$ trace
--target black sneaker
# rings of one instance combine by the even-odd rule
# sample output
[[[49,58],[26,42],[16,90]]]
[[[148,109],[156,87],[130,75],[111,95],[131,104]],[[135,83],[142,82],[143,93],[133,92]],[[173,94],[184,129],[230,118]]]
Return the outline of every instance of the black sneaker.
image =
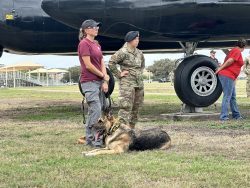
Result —
[[[93,143],[91,142],[86,142],[85,146],[94,147]]]
[[[103,145],[93,145],[93,147],[98,148],[96,149],[101,148],[105,148],[105,146]]]

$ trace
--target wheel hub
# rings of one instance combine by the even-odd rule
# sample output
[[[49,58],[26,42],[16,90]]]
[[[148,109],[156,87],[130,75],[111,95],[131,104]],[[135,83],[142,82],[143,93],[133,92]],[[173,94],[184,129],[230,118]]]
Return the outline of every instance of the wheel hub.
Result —
[[[207,84],[207,80],[204,78],[200,78],[198,82],[200,85],[205,86]]]
[[[208,67],[205,66],[197,68],[192,74],[191,77],[191,86],[193,90],[197,95],[202,96],[208,96],[213,93],[216,88],[217,84],[217,78],[212,69]]]

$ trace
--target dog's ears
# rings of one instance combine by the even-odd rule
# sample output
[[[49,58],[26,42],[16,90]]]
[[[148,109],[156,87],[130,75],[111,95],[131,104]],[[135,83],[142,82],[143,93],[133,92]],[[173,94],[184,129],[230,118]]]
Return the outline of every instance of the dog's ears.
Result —
[[[113,119],[113,115],[112,110],[108,110],[110,111],[107,111],[104,115],[106,119],[110,121],[111,120]]]
[[[103,123],[105,121],[101,118],[99,118],[98,121],[98,123]]]
[[[113,115],[110,113],[106,116],[108,120],[113,120]]]

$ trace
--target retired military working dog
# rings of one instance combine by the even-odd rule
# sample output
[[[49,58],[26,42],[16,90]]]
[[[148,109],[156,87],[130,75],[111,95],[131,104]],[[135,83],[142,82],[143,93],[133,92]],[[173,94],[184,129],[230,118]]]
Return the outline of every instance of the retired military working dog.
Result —
[[[137,130],[131,129],[129,125],[123,124],[121,123],[112,116],[106,116],[104,120],[99,120],[99,122],[94,125],[95,129],[99,129],[99,131],[103,131],[105,134],[105,142],[106,148],[97,149],[82,153],[86,156],[92,156],[104,154],[116,154],[126,152],[129,150],[137,150],[160,149],[164,150],[169,148],[171,144],[171,140],[168,134],[164,131],[159,128],[155,128],[144,130]]]

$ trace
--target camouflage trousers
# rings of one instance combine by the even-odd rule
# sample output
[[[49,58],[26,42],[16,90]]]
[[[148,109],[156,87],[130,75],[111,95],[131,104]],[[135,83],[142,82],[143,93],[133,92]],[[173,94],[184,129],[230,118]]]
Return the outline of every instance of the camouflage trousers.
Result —
[[[250,97],[250,78],[249,74],[247,78],[246,89],[247,97]]]
[[[144,98],[144,88],[132,87],[131,87],[124,85],[120,85],[119,96],[119,102],[118,100],[120,111],[119,109],[118,116],[118,117],[121,123],[129,124],[133,129],[138,119],[139,108],[143,102]]]

